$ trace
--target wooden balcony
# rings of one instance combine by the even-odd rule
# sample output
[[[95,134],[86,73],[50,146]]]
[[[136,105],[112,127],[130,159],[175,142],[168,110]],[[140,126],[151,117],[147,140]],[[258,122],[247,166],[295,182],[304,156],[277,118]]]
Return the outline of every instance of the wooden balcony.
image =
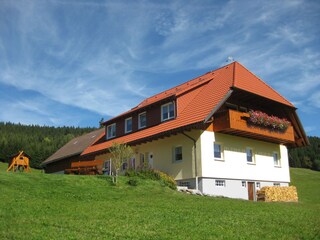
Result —
[[[294,136],[294,131],[291,125],[284,131],[276,130],[255,125],[246,123],[248,118],[250,114],[228,109],[229,110],[219,113],[215,117],[213,123],[213,131],[251,138],[263,141],[286,144],[290,144],[295,141]]]

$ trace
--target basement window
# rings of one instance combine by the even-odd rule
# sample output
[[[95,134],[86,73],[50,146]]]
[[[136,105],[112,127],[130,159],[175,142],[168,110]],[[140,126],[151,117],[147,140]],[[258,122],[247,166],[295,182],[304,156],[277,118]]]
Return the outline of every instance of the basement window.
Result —
[[[273,183],[273,186],[277,186],[280,187],[280,183]]]
[[[116,123],[114,123],[112,124],[107,126],[107,139],[110,139],[115,137],[116,135]]]
[[[186,187],[190,188],[191,185],[189,181],[179,181],[178,184],[180,186]]]
[[[174,102],[170,102],[170,103],[165,104],[161,106],[161,120],[164,121],[171,119],[173,119],[175,116],[175,109]]]
[[[226,185],[225,180],[215,180],[215,186],[220,187],[225,187]]]

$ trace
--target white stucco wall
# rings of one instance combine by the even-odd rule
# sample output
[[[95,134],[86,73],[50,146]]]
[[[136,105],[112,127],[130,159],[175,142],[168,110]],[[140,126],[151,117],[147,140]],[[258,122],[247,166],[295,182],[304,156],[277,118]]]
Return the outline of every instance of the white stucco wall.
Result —
[[[276,144],[259,141],[236,136],[212,132],[208,131],[204,131],[201,135],[201,157],[202,169],[201,176],[209,178],[238,179],[260,181],[290,182],[287,148],[285,146]],[[215,141],[223,145],[223,154],[224,156],[223,161],[215,160],[213,150],[213,144]],[[246,147],[249,147],[253,149],[255,160],[254,164],[247,163],[246,156]],[[273,152],[277,152],[279,154],[281,166],[276,168],[274,165],[273,156]]]

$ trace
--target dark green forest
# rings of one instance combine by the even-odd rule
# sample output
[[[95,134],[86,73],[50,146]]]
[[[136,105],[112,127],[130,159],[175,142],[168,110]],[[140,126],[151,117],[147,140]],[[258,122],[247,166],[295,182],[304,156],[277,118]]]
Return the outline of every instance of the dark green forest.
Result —
[[[312,136],[314,137],[308,137],[308,138],[310,142],[310,146],[305,147],[301,148],[290,149],[289,152],[289,162],[291,167],[303,168],[307,168],[315,170],[320,171],[320,138],[318,137]]]
[[[41,161],[43,161],[51,155],[69,141],[75,137],[82,135],[91,131],[95,130],[95,128],[64,127],[57,127],[39,126],[35,125],[27,126],[26,125],[0,122],[0,161],[4,162],[8,162],[9,158],[21,150],[25,151],[29,155],[31,156],[31,160],[30,165],[34,168],[40,168]]]
[[[69,141],[75,137],[85,134],[96,129],[96,128],[63,127],[57,127],[39,126],[35,125],[29,126],[18,124],[0,122],[0,161],[7,162],[11,156],[17,153],[21,150],[23,150],[32,157],[31,162],[31,167],[36,168],[40,168],[40,163],[47,158]],[[316,137],[309,137],[310,146],[302,148],[290,149],[289,152],[289,162],[291,167],[303,168],[307,168],[320,171],[320,138]]]

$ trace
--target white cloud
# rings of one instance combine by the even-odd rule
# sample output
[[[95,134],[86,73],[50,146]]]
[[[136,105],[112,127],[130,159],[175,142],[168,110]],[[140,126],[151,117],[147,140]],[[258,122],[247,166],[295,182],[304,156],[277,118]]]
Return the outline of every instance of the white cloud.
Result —
[[[53,101],[94,111],[101,114],[116,115],[139,103],[142,99],[162,90],[159,86],[151,86],[150,76],[158,75],[167,79],[178,73],[193,70],[200,74],[219,66],[228,56],[232,56],[293,101],[304,103],[308,100],[304,96],[313,96],[317,100],[316,92],[319,87],[318,79],[320,66],[319,45],[314,44],[319,32],[309,21],[316,19],[318,4],[301,1],[273,1],[257,2],[229,1],[222,3],[208,1],[201,4],[182,1],[169,1],[164,3],[156,1],[108,1],[104,2],[84,1],[30,1],[19,3],[8,1],[3,5],[5,9],[11,9],[10,14],[0,16],[0,82],[22,89],[31,89],[44,95]],[[8,28],[15,33],[14,38],[3,26],[1,22],[8,22]],[[174,77],[171,82],[160,86],[168,89],[176,83]]]

